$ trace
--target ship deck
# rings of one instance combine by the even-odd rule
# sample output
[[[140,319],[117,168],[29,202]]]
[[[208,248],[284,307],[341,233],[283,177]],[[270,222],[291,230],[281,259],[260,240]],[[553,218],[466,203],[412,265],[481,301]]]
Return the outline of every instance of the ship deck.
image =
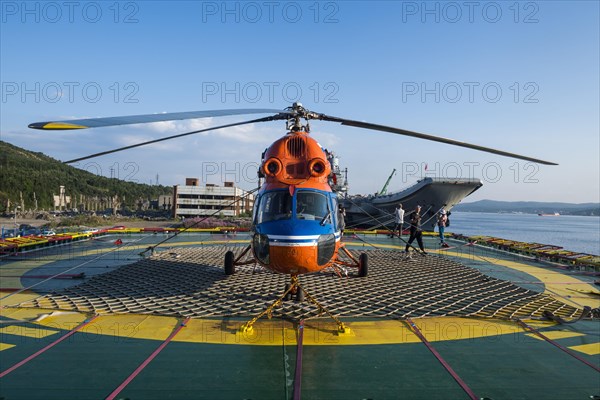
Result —
[[[337,325],[309,302],[286,302],[274,310],[272,319],[259,319],[250,333],[238,328],[281,294],[286,277],[247,266],[227,278],[222,271],[222,256],[227,249],[241,250],[247,243],[247,235],[185,233],[161,246],[153,256],[138,254],[166,237],[162,234],[107,235],[90,240],[0,258],[0,398],[8,399],[165,399],[382,399],[409,398],[570,399],[600,396],[600,321],[581,317],[584,306],[600,309],[600,298],[595,274],[453,240],[450,249],[440,251],[435,237],[426,237],[427,257],[402,255],[403,244],[397,237],[345,235],[346,246],[353,252],[369,253],[369,277],[363,278],[329,272],[300,278],[303,286],[351,329],[349,333],[338,335]],[[554,320],[543,317],[549,310]],[[113,244],[120,237],[123,245]]]

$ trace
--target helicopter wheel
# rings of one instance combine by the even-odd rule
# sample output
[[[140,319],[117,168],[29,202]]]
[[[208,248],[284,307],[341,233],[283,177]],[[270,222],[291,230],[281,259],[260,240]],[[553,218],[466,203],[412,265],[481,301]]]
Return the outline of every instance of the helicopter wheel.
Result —
[[[234,257],[234,253],[231,251],[227,251],[225,255],[224,267],[225,271],[225,275],[233,275],[235,272]]]
[[[368,274],[368,255],[365,253],[361,253],[359,259],[358,276],[361,277],[366,277]]]
[[[297,289],[297,293],[295,295],[295,301],[298,302],[302,302],[304,299],[304,291],[302,289],[298,288]]]
[[[288,301],[291,300],[292,296],[292,295],[291,291],[289,294],[288,292],[284,298],[284,300]],[[286,284],[285,286],[284,293],[288,291],[290,288],[290,284]]]

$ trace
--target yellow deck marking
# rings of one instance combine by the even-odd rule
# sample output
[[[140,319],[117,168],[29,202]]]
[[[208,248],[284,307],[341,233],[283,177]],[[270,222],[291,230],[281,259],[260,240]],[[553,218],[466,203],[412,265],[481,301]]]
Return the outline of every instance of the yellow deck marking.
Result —
[[[36,262],[30,261],[24,261],[12,262],[3,266],[0,272],[1,285],[3,288],[20,289],[24,287],[21,282],[21,277],[28,272],[47,264],[52,261],[41,262],[37,259]],[[4,297],[7,293],[3,292],[0,297]],[[11,268],[13,265],[18,267]]]
[[[514,334],[523,330],[516,324],[509,321],[505,321],[478,319],[472,319],[453,317],[444,317],[442,318],[420,319],[414,319],[413,321],[418,327],[429,342],[453,340],[470,340],[482,337],[491,337],[501,335]]]
[[[240,333],[239,328],[246,320],[191,319],[186,326],[172,341],[179,342],[236,345],[256,345],[269,346],[296,345],[296,325],[289,321],[277,320],[257,320],[252,333]],[[304,345],[368,345],[414,343],[421,342],[403,322],[396,320],[359,321],[345,322],[352,332],[349,336],[337,336],[337,325],[328,319],[314,319],[305,322]],[[520,333],[524,331],[517,324],[507,321],[451,317],[433,317],[413,320],[429,341],[470,340],[485,337],[492,338],[503,335]],[[179,323],[178,318],[132,314],[103,315],[83,329],[83,333],[136,339],[165,340]],[[9,317],[13,319],[18,318],[44,327],[71,330],[86,319],[86,315],[80,313],[43,311],[38,309],[9,309],[14,311]],[[0,331],[1,333],[22,335],[23,332],[29,332],[29,336],[43,337],[42,333],[53,334],[59,332],[44,329],[26,328],[22,326],[9,326]],[[528,321],[530,325],[543,328],[555,326],[555,322]],[[48,315],[36,323],[32,320],[42,315]],[[580,334],[574,334],[570,336],[583,336]]]
[[[576,337],[585,336],[585,334],[569,331],[543,331],[542,334],[548,338],[554,340]],[[525,335],[539,340],[545,340],[535,334],[530,333]]]
[[[258,320],[251,333],[240,333],[238,329],[244,321],[203,320],[197,319],[189,322],[186,328],[173,340],[177,342],[252,345],[296,345],[296,328],[291,322],[276,320]],[[337,336],[337,325],[328,319],[306,320],[304,330],[304,345],[366,345],[412,343],[421,342],[418,338],[403,322],[395,320],[363,321],[345,322],[354,334],[347,336]],[[418,319],[414,321],[429,341],[460,340],[471,340],[477,338],[519,333],[523,330],[517,325],[508,321],[499,321],[479,319],[441,317],[428,319]]]
[[[557,325],[557,323],[552,321],[532,320],[526,319],[522,319],[522,322],[524,322],[528,325],[539,330],[542,329],[555,326]]]
[[[260,320],[255,323],[251,332],[240,332],[239,328],[246,321],[200,320],[191,320],[185,329],[173,340],[179,342],[222,344],[255,345],[267,346],[280,345],[297,345],[297,334],[295,325],[288,321],[276,320]],[[348,336],[337,336],[337,326],[333,321],[325,320],[310,320],[305,322],[303,345],[348,345],[371,344],[388,344],[414,342],[419,342],[418,338],[403,324],[398,321],[356,322],[346,323],[354,333]]]
[[[545,284],[545,293],[554,297],[558,297],[562,301],[567,304],[580,308],[585,305],[595,308],[600,307],[600,299],[591,295],[583,297],[579,297],[577,302],[569,299],[573,294],[573,290],[578,291],[596,291],[594,287],[586,282],[578,279],[574,277],[546,269],[512,261],[508,261],[489,257],[482,257],[482,259],[492,264],[500,265],[526,273],[536,278]],[[473,255],[466,255],[454,252],[445,252],[445,254],[457,257],[473,259]]]
[[[277,320],[259,320],[254,324],[252,332],[243,333],[238,331],[240,327],[245,321],[240,320],[233,321],[229,320],[209,319],[191,319],[185,328],[172,340],[176,342],[223,344],[260,345],[280,345],[284,344],[296,345],[296,334],[293,323],[289,321]]]
[[[305,322],[304,341],[304,345],[364,345],[387,344],[414,343],[420,342],[420,339],[409,329],[407,325],[399,321],[394,320],[388,321],[364,321],[348,322],[344,324],[351,329],[352,334],[348,336],[344,335],[340,336],[337,333],[337,325],[329,320],[313,320]]]
[[[33,260],[23,261],[19,261],[9,264],[10,265],[18,264],[19,268],[7,268],[3,267],[0,271],[0,277],[2,281],[1,285],[3,288],[20,289],[24,287],[21,282],[21,277],[22,277],[32,270],[40,268],[50,263],[64,261],[61,256],[51,255],[46,255]],[[97,248],[94,250],[87,250],[80,253],[77,257],[82,257],[99,253]],[[0,297],[3,297],[11,293],[4,292],[0,292]],[[19,277],[6,277],[4,276],[19,275]],[[11,302],[14,297],[15,296],[11,296]]]
[[[11,348],[16,346],[12,344],[9,344],[0,342],[0,351],[6,350]]]
[[[600,354],[600,342],[596,343],[595,343],[579,345],[569,347],[569,350],[570,349],[590,355],[596,355]]]
[[[160,248],[164,248],[188,246],[196,245],[227,244],[236,244],[245,243],[249,244],[251,242],[248,240],[216,240],[207,240],[205,241],[200,241],[178,242],[174,242],[164,243],[158,246]],[[123,248],[123,250],[130,250],[147,249],[150,245],[134,245],[132,246],[128,246]],[[123,245],[126,246],[126,244]]]
[[[22,302],[28,301],[36,298],[40,296],[40,295],[31,291],[25,291],[17,294],[13,294],[13,292],[0,291],[0,298],[10,295],[8,298],[0,300],[0,307],[4,307],[18,304]],[[0,315],[4,316],[11,312],[11,309],[0,308]]]
[[[51,313],[53,310],[46,310],[34,308],[7,308],[3,309],[0,309],[0,316],[10,318],[14,320],[23,321],[33,321],[42,315]]]
[[[69,331],[74,329],[82,323],[87,319],[86,315],[80,313],[74,312],[53,312],[52,311],[42,314],[43,318],[36,322],[36,324],[47,327],[52,328],[56,328],[65,330]]]
[[[6,278],[0,276],[2,283],[2,287],[4,288],[17,289],[22,289],[23,287],[21,283],[21,279],[17,277],[10,277]],[[24,273],[21,271],[19,271],[19,273]]]
[[[40,329],[21,325],[11,325],[0,328],[0,333],[18,336],[23,336],[27,337],[40,339],[60,332],[56,330]]]
[[[131,314],[125,315],[104,315],[94,321],[82,330],[88,334],[108,335],[116,337],[142,339],[165,340],[172,332],[178,321],[175,317],[162,317]]]

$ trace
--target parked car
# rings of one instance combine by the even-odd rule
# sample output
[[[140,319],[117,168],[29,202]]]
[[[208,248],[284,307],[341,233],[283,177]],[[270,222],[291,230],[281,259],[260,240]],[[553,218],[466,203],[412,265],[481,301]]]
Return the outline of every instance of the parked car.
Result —
[[[41,233],[42,232],[38,229],[33,227],[28,228],[30,229],[21,230],[21,235],[22,237],[35,236],[39,236]]]

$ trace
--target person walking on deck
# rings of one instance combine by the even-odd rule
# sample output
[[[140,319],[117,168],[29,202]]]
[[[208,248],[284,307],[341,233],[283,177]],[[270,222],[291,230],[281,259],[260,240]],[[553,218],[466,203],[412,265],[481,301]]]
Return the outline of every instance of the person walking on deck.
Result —
[[[449,247],[447,243],[445,242],[444,233],[446,225],[448,220],[446,210],[442,209],[439,214],[437,219],[437,223],[440,241],[440,246],[443,247]]]
[[[417,240],[419,247],[423,253],[426,253],[424,249],[422,237],[421,216],[420,214],[421,210],[421,206],[417,205],[414,211],[412,212],[410,222],[410,237],[405,248],[405,252],[408,252],[410,246],[415,239]]]
[[[393,237],[396,231],[397,229],[398,231],[398,237],[400,237],[401,239],[403,226],[405,211],[403,208],[402,204],[398,204],[394,212],[394,219],[395,225],[389,237]]]

